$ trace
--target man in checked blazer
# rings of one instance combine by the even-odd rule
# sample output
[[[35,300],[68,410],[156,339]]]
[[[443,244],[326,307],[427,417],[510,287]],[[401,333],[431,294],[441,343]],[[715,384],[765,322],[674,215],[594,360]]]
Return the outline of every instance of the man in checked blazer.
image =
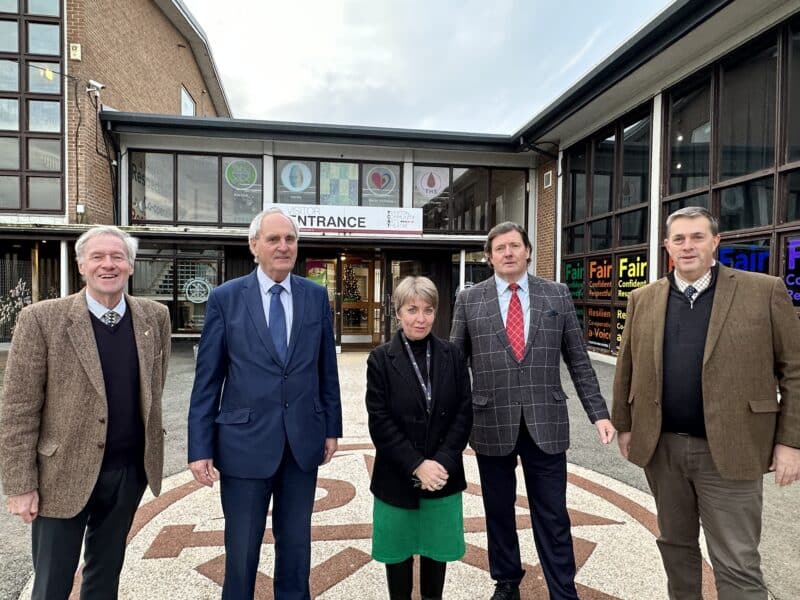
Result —
[[[123,293],[134,266],[138,241],[113,226],[96,226],[83,233],[75,245],[78,268],[87,285],[79,293],[63,298],[39,302],[25,308],[18,317],[7,362],[0,419],[0,472],[8,510],[32,525],[32,555],[35,574],[32,596],[33,600],[66,600],[70,593],[85,534],[85,546],[81,598],[90,600],[116,598],[128,531],[147,483],[156,496],[162,483],[163,439],[161,398],[170,352],[171,325],[167,306]]]
[[[560,357],[563,356],[580,399],[591,422],[596,425],[602,444],[610,443],[615,433],[586,349],[572,300],[566,286],[527,274],[532,245],[523,226],[507,221],[490,230],[484,249],[495,276],[461,292],[456,300],[451,338],[470,361],[472,373],[473,426],[470,443],[476,452],[486,516],[490,572],[497,583],[492,600],[519,600],[519,585],[523,577],[515,516],[517,456],[521,461],[531,510],[535,543],[552,600],[578,599],[574,581],[576,570],[566,503],[566,451],[569,445],[567,398],[560,381]]]

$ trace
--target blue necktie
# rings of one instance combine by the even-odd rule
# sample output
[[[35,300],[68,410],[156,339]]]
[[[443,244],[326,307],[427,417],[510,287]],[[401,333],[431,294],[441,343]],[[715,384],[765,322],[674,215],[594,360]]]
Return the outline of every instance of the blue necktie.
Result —
[[[697,292],[696,288],[694,288],[691,284],[684,289],[684,294],[690,302],[693,302],[694,296]]]
[[[269,312],[269,329],[271,333],[274,345],[281,361],[285,363],[287,350],[287,333],[285,312],[281,300],[280,295],[284,288],[280,285],[275,283],[269,291],[272,295]]]

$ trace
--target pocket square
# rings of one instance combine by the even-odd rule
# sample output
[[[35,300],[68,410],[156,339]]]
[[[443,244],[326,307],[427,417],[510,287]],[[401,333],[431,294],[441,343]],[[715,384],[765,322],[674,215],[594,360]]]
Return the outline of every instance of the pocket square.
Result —
[[[551,309],[546,312],[546,316],[553,317],[555,317],[559,315],[559,312],[553,309]]]

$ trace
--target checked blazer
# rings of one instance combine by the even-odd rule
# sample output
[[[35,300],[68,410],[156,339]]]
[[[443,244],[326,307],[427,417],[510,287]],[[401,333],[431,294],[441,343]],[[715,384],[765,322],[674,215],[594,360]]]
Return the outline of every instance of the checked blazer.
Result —
[[[588,355],[573,303],[565,285],[529,275],[530,313],[529,331],[522,360],[517,360],[507,337],[500,310],[494,276],[462,291],[456,299],[450,339],[470,361],[472,381],[473,426],[470,443],[476,452],[490,456],[503,456],[512,452],[516,444],[523,417],[531,437],[542,451],[551,454],[564,452],[569,446],[569,429],[567,396],[561,386],[559,357],[563,356],[580,399],[591,422],[608,418],[609,414]]]

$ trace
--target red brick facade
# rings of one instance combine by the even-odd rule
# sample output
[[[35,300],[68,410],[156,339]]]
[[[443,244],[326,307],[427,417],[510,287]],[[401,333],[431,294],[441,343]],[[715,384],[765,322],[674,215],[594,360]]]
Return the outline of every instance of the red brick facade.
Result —
[[[536,229],[534,242],[536,246],[536,272],[539,276],[550,279],[555,279],[556,225],[556,191],[558,183],[557,174],[557,161],[552,160],[541,163],[537,166],[536,191]],[[550,171],[550,186],[545,189],[544,184],[545,176]]]

